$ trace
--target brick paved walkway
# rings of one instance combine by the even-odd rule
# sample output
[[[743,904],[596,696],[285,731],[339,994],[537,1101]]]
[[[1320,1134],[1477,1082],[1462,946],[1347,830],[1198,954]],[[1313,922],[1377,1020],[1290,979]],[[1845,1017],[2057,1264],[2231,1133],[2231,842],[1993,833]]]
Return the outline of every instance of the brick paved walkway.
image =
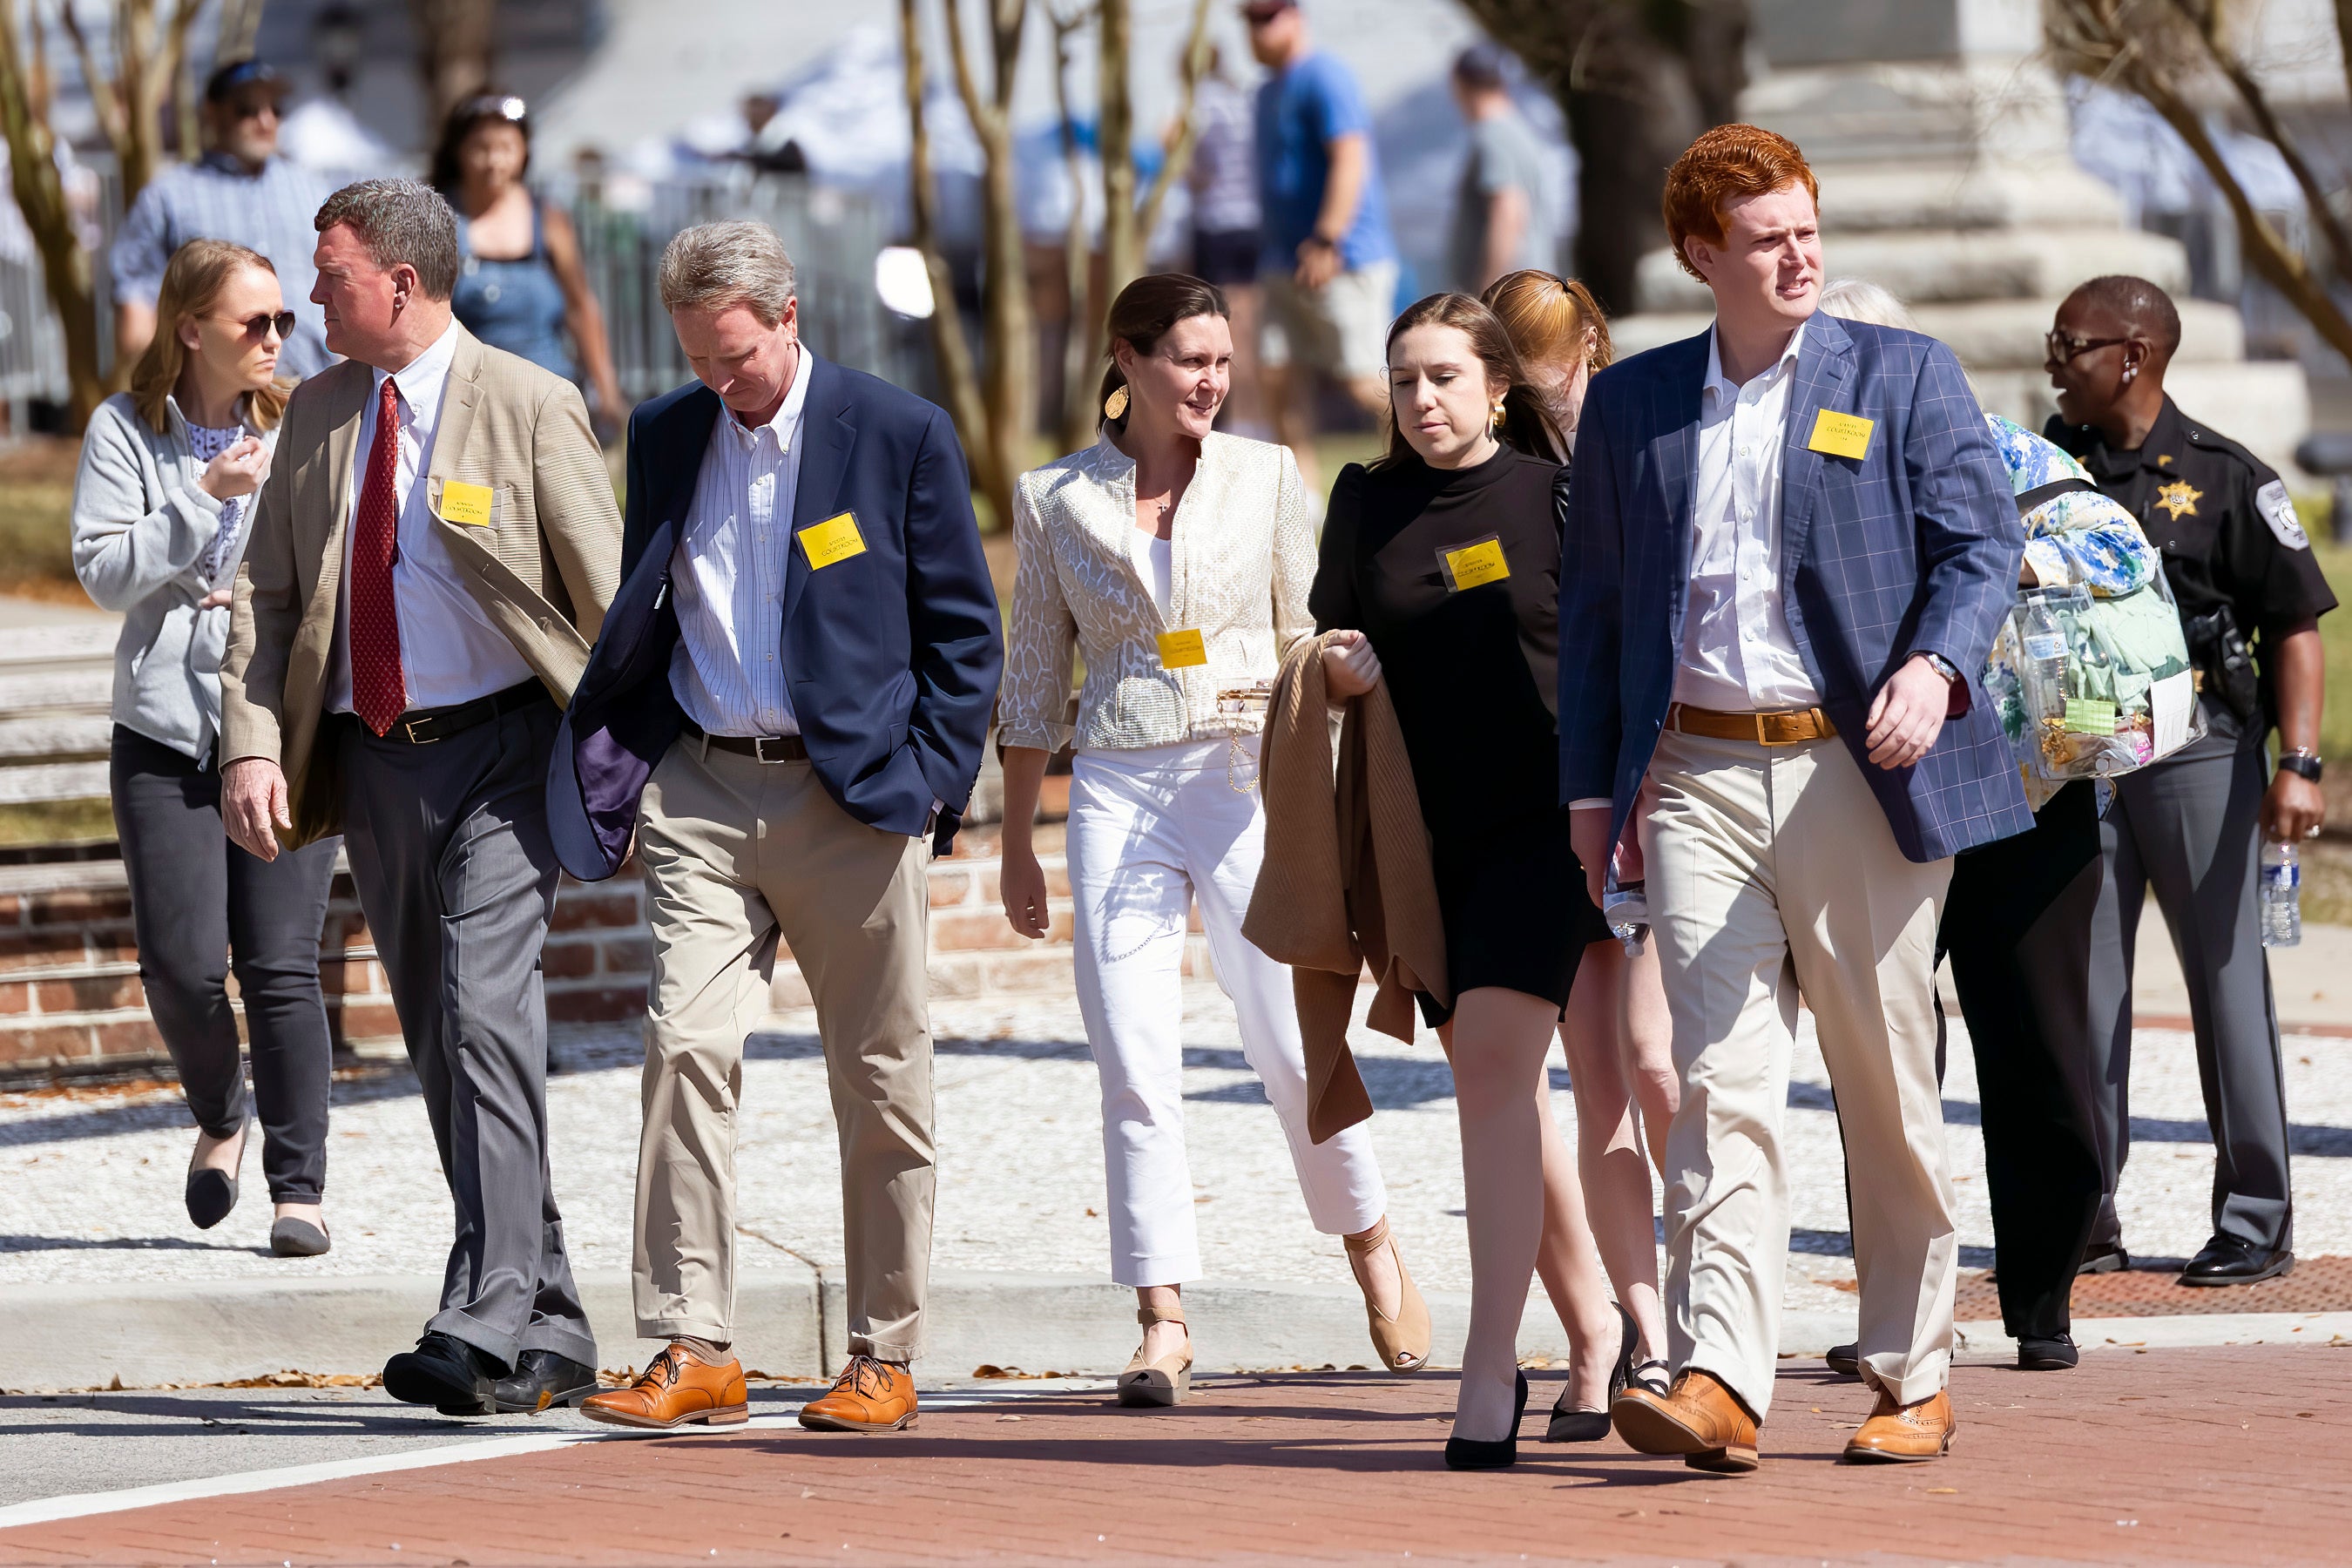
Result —
[[[1102,1396],[1055,1393],[928,1414],[917,1430],[890,1438],[822,1437],[771,1420],[730,1436],[599,1441],[551,1451],[167,1505],[0,1531],[0,1564],[105,1563],[498,1564],[656,1563],[1315,1560],[1787,1562],[2342,1563],[2352,1523],[2341,1448],[2352,1418],[2352,1357],[2316,1349],[2100,1352],[2070,1375],[1963,1366],[1953,1384],[1963,1423],[1953,1458],[1934,1466],[1851,1468],[1832,1462],[1867,1400],[1859,1386],[1809,1369],[1783,1373],[1759,1475],[1717,1479],[1607,1443],[1577,1448],[1526,1444],[1516,1472],[1454,1476],[1438,1461],[1453,1383],[1338,1374],[1214,1378],[1174,1413],[1115,1412]]]

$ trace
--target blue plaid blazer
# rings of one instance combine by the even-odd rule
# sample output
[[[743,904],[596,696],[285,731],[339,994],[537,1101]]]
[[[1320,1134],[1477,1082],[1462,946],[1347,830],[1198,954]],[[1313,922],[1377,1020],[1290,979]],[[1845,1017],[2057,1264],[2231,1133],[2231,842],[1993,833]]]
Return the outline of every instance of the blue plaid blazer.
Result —
[[[1815,314],[1805,334],[1791,385],[1782,472],[1783,586],[1789,627],[1829,715],[1861,765],[1906,857],[1924,863],[2029,829],[2033,822],[1981,676],[1999,625],[2013,602],[2024,536],[1989,426],[1951,351],[1925,335]],[[1668,713],[1688,605],[1699,416],[1710,339],[1703,333],[1612,365],[1592,381],[1579,422],[1560,574],[1559,725],[1562,799],[1612,797],[1614,830],[1621,833]],[[1967,704],[1916,765],[1890,772],[1868,762],[1863,742],[1868,709],[1883,681],[1917,653],[1937,653],[1968,676]],[[1859,460],[1807,449],[1818,409],[1857,414],[1875,423]]]

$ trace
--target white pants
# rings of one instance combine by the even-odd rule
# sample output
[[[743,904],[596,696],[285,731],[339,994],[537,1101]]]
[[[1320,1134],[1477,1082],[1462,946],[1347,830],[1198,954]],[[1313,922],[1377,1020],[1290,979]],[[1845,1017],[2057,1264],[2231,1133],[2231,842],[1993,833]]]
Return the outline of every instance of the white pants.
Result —
[[[1257,793],[1230,786],[1255,777],[1255,742],[1245,742],[1245,765],[1229,781],[1226,742],[1079,755],[1074,763],[1066,849],[1076,910],[1075,989],[1101,1079],[1113,1280],[1129,1288],[1177,1284],[1202,1276],[1193,1194],[1182,1133],[1181,969],[1191,903],[1197,899],[1218,982],[1235,1005],[1244,1057],[1260,1078],[1286,1131],[1311,1221],[1325,1235],[1362,1232],[1386,1212],[1385,1191],[1367,1128],[1359,1123],[1318,1146],[1307,1134],[1307,1078],[1289,972],[1243,938],[1241,928],[1263,856],[1264,816]]]
[[[1865,1380],[1908,1404],[1944,1386],[1952,1342],[1958,1243],[1936,1062],[1934,946],[1952,861],[1907,861],[1846,743],[1839,739],[1777,747],[1664,732],[1648,774],[1655,794],[1642,827],[1649,893],[1684,1095],[1667,1139],[1668,1344],[1673,1363],[1714,1373],[1762,1419],[1772,1394],[1790,1220],[1782,1129],[1800,994],[1811,1010],[1840,1113],[1850,1183],[1853,1246],[1859,1284],[1860,1353]]]

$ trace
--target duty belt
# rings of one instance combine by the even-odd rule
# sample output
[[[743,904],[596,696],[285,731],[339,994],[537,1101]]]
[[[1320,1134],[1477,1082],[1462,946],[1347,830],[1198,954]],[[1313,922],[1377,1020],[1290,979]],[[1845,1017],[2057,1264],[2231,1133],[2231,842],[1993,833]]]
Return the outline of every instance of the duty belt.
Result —
[[[1719,711],[1677,703],[1670,707],[1666,728],[1711,739],[1747,741],[1768,746],[1791,745],[1832,737],[1837,733],[1828,716],[1819,707],[1771,711]]]

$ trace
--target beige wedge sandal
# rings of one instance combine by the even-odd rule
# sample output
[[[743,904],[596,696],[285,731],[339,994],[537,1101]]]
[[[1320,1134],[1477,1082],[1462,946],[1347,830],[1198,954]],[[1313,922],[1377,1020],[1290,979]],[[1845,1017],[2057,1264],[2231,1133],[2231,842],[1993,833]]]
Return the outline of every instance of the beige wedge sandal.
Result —
[[[1401,1374],[1414,1373],[1427,1363],[1433,1334],[1427,1306],[1396,1247],[1386,1217],[1364,1239],[1342,1238],[1365,1300],[1371,1338],[1385,1370]],[[1369,1258],[1385,1247],[1391,1252],[1400,1279],[1400,1303],[1395,1314],[1383,1313],[1376,1302],[1357,1260]]]
[[[1165,1407],[1176,1405],[1188,1394],[1192,1363],[1188,1327],[1186,1349],[1181,1357],[1168,1356],[1147,1363],[1140,1345],[1117,1382],[1117,1401],[1119,1405]],[[1144,1307],[1138,1310],[1138,1321],[1147,1328],[1156,1322],[1187,1323],[1182,1310]]]

